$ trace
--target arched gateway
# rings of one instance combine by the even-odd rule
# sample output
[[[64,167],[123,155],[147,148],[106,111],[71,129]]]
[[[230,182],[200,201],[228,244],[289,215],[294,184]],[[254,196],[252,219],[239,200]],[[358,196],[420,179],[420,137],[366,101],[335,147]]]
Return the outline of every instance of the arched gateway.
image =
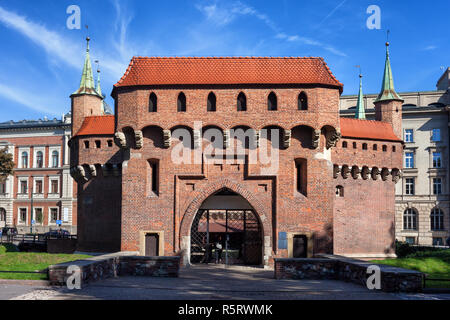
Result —
[[[224,264],[259,265],[263,265],[263,230],[257,214],[248,201],[238,194],[228,189],[224,189],[206,199],[200,207],[193,221],[191,228],[190,260],[192,264],[215,262],[220,258],[218,262]]]

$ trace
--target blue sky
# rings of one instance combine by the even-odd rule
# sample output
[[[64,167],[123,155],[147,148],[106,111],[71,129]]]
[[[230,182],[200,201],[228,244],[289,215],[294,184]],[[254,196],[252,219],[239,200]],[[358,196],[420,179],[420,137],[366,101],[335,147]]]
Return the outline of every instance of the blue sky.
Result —
[[[63,0],[0,0],[0,37],[1,41],[0,60],[0,121],[59,117],[70,110],[70,94],[78,88],[84,56],[86,29],[70,30],[66,27],[67,7],[74,4],[81,8],[81,25],[89,25],[92,61],[99,59],[102,71],[102,86],[110,105],[114,105],[109,95],[113,84],[119,80],[133,56],[322,56],[337,78],[344,83],[344,94],[356,94],[358,87],[358,69],[354,67],[361,64],[364,76],[364,91],[369,94],[379,92],[384,65],[386,30],[390,28],[391,56],[396,89],[400,91],[434,90],[443,66],[449,66],[448,15],[450,4],[449,0],[425,1],[326,0],[308,1],[293,0],[261,1],[239,0],[146,1],[130,0],[67,1]],[[370,30],[366,27],[367,9],[371,4],[381,7],[381,30]]]

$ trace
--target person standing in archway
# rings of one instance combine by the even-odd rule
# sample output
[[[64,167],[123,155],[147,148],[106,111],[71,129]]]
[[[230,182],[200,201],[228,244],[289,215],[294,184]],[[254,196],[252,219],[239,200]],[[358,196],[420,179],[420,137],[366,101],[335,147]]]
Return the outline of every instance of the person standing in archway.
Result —
[[[216,259],[216,264],[220,263],[222,260],[222,253],[223,249],[222,242],[222,238],[220,235],[219,238],[217,242],[215,247]]]

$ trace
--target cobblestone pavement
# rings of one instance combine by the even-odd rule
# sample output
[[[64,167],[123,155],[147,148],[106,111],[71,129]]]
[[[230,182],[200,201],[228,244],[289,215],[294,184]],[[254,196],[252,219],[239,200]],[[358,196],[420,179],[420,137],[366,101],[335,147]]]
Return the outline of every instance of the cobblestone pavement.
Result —
[[[197,266],[181,270],[179,278],[122,277],[93,283],[79,290],[71,291],[65,288],[38,290],[14,298],[21,300],[87,300],[97,299],[104,300],[125,300],[129,299],[146,300],[160,299],[165,300],[220,300],[237,299],[250,300],[254,299],[263,300],[301,300],[305,299],[320,300],[415,300],[431,300],[450,299],[450,295],[438,294],[431,295],[423,294],[396,294],[372,291],[355,284],[338,281],[322,280],[318,281],[310,280],[273,280],[273,271],[269,270],[242,268],[225,268],[221,266],[211,265],[209,266]]]

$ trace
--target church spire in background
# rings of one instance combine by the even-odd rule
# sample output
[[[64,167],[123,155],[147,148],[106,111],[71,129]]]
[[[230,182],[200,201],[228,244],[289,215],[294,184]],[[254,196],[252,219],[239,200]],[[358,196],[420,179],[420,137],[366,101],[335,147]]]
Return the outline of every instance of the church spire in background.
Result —
[[[360,71],[359,79],[360,77],[360,82],[358,98],[355,116],[356,119],[366,119],[365,110],[364,99],[362,87],[362,74]]]

